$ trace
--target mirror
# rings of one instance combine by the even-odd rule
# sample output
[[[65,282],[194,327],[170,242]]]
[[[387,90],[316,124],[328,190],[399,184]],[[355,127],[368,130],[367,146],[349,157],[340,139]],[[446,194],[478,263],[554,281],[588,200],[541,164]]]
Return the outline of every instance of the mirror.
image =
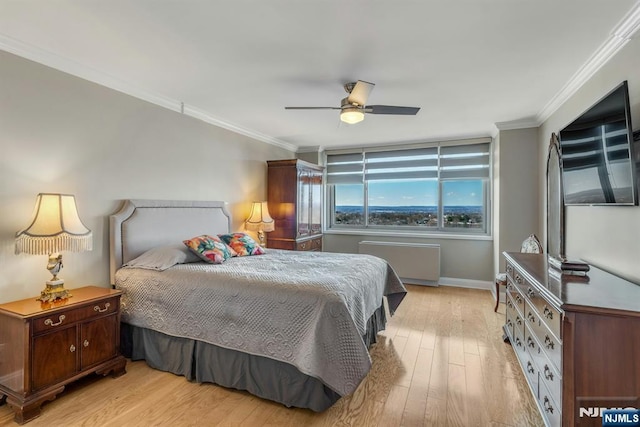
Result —
[[[565,259],[564,246],[564,208],[563,197],[562,176],[559,141],[555,133],[552,133],[548,151],[546,178],[547,178],[547,252],[549,256],[563,261]]]

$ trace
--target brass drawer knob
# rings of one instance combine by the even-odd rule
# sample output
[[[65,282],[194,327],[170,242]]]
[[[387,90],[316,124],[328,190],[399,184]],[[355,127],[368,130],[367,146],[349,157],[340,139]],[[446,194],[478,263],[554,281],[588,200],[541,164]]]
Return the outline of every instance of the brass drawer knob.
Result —
[[[75,345],[71,345],[70,348],[70,352],[72,352],[72,353],[76,351],[76,349]]]
[[[102,313],[102,312],[106,312],[109,308],[110,307],[110,303],[105,303],[105,305],[104,309],[101,309],[98,305],[94,306],[94,311]]]
[[[544,371],[544,376],[547,380],[552,381],[553,381],[553,374],[548,365],[545,364]]]
[[[44,321],[44,324],[53,327],[62,324],[66,317],[65,315],[60,315],[58,318],[59,321],[55,323],[54,323],[52,319],[49,318]]]
[[[546,306],[545,305],[543,312],[546,318],[552,320],[553,318],[553,312]]]
[[[547,335],[545,335],[545,346],[549,349],[553,349],[554,347],[554,343],[551,338]]]
[[[83,345],[85,348],[89,346],[89,342],[88,340],[84,340]]]

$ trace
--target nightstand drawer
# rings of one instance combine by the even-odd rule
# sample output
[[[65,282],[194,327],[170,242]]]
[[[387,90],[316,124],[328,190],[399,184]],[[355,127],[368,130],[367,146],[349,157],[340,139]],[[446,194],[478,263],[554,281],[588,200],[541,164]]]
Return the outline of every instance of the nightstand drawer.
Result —
[[[86,305],[75,309],[53,312],[43,316],[37,317],[32,320],[33,333],[36,334],[42,333],[65,327],[79,321],[83,321],[98,317],[118,311],[119,297],[112,297],[112,298],[101,300],[89,305]]]

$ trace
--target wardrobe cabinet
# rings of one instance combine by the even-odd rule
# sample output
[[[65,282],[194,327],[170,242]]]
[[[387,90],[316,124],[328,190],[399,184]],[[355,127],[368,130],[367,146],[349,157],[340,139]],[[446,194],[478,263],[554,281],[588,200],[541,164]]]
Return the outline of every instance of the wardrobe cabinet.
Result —
[[[294,250],[322,250],[322,195],[323,167],[297,159],[290,160],[268,161],[268,203],[270,215],[275,221],[275,230],[268,234],[268,246],[272,248]]]

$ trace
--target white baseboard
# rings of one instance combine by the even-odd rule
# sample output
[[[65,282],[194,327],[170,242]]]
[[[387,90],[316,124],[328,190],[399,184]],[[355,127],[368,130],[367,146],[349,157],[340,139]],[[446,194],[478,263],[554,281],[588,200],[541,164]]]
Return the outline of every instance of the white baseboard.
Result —
[[[439,283],[442,286],[451,286],[467,288],[489,290],[494,292],[495,287],[494,282],[468,279],[464,279],[445,277],[441,277]]]
[[[428,280],[410,279],[400,277],[401,281],[405,284],[415,285],[428,286],[435,287],[439,286],[439,282],[437,281]]]

